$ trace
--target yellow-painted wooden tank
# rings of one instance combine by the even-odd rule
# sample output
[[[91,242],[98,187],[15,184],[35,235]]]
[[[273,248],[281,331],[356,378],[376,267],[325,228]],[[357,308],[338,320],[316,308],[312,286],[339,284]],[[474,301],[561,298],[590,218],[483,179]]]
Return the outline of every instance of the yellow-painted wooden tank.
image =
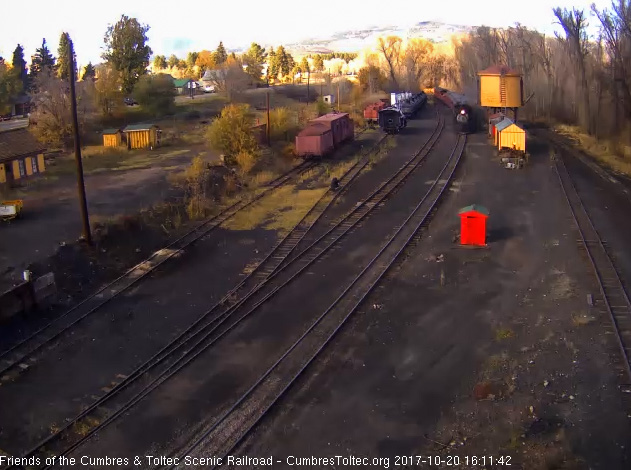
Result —
[[[482,107],[495,108],[517,108],[523,106],[524,102],[523,93],[523,81],[520,73],[503,65],[495,65],[478,72],[479,80],[479,88],[480,104]]]

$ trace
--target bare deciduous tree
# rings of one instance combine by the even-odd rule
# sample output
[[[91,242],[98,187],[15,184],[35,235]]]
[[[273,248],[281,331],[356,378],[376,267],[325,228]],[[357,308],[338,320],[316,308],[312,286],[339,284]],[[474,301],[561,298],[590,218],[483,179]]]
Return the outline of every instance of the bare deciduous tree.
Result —
[[[378,43],[378,51],[382,54],[384,59],[386,62],[390,79],[397,89],[398,87],[398,82],[397,77],[399,70],[400,61],[401,57],[402,39],[396,36],[390,36],[386,38],[379,38]]]

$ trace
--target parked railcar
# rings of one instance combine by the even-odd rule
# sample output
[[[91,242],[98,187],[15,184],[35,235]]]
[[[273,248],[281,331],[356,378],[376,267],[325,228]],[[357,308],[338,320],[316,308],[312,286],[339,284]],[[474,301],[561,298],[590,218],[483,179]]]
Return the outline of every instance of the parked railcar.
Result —
[[[370,125],[378,123],[378,114],[380,110],[385,108],[388,105],[383,101],[377,101],[379,102],[372,103],[366,106],[363,113],[364,118]]]
[[[334,112],[319,117],[310,121],[307,127],[300,132],[296,138],[296,153],[300,156],[305,158],[314,157],[322,157],[339,147],[346,141],[353,140],[354,136],[354,124],[348,113],[340,113]]]
[[[418,111],[420,111],[427,101],[427,97],[425,93],[421,91],[420,93],[414,94],[407,98],[403,100],[399,103],[399,107],[407,119],[415,116]]]
[[[302,158],[317,157],[323,157],[334,150],[333,135],[330,129],[323,124],[313,124],[308,126],[299,133],[295,139],[296,151]]]
[[[385,132],[389,134],[393,134],[398,133],[407,126],[407,119],[401,110],[395,107],[389,107],[379,111],[378,119],[380,128]]]

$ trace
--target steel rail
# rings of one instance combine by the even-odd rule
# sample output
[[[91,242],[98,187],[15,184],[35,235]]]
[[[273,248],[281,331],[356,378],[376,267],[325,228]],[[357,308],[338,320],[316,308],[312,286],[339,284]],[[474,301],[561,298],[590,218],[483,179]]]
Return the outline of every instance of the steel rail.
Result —
[[[253,308],[222,332],[208,344],[203,344],[230,316],[235,311],[258,290],[260,286],[266,285],[268,280],[258,285],[256,289],[229,309],[209,333],[204,330],[219,319],[214,319],[208,324],[178,345],[176,349],[201,334],[205,333],[203,337],[187,349],[171,364],[134,396],[87,433],[72,445],[56,455],[65,455],[78,447],[92,436],[105,427],[148,395],[165,381],[172,377],[239,324],[243,320],[257,309],[318,259],[355,226],[382,201],[398,187],[412,171],[420,165],[426,155],[422,155],[423,151],[432,148],[438,140],[444,127],[444,120],[439,116],[438,123],[431,136],[415,154],[388,180],[379,186],[360,206],[355,208],[347,218],[358,211],[360,207],[369,206],[369,210],[363,214],[352,225],[345,227],[343,232],[320,253],[287,281],[280,286],[275,288],[261,300],[255,304]],[[315,245],[343,223],[346,218],[340,221],[332,228],[295,257],[288,263],[273,273],[268,279],[270,280],[297,260],[302,259]],[[134,377],[115,386],[118,391],[137,379],[139,375],[168,358],[174,351],[165,351],[169,345],[160,352],[165,352],[155,362],[139,373],[134,372]],[[69,422],[60,432],[65,431],[99,407],[105,401],[112,398],[109,396],[91,406],[74,421]],[[389,183],[395,181],[397,182],[373,204],[368,205],[374,195],[378,195]],[[28,456],[40,451],[42,444],[23,455]],[[51,442],[57,435],[53,435],[45,439],[44,445]],[[221,301],[207,312],[207,315],[221,305]]]
[[[207,234],[240,211],[248,207],[274,190],[285,184],[294,176],[310,169],[317,165],[315,162],[305,161],[269,183],[265,190],[250,199],[238,201],[223,210],[218,214],[200,224],[165,247],[155,252],[149,257],[104,286],[48,324],[39,329],[17,344],[0,354],[0,358],[5,364],[0,370],[0,379],[10,371],[18,367],[31,357],[60,336],[65,332],[154,271],[166,261]],[[71,314],[78,311],[83,305],[88,305],[88,310],[64,325],[60,323]],[[113,294],[102,299],[98,297],[109,290]],[[53,328],[51,334],[41,339],[41,335]],[[112,289],[118,283],[124,283],[120,289]],[[28,344],[40,339],[32,346]],[[96,305],[89,306],[89,302]],[[158,261],[153,263],[154,258]]]
[[[580,241],[586,252],[596,278],[603,301],[614,329],[618,347],[624,360],[624,367],[627,378],[631,385],[631,344],[625,344],[625,340],[621,330],[620,320],[631,322],[631,302],[620,277],[589,214],[586,209],[571,177],[566,167],[562,156],[558,155],[555,159],[555,169],[564,195],[580,237]],[[613,306],[611,300],[614,295],[620,298],[627,304],[623,306]],[[607,285],[603,278],[606,271],[613,285]],[[616,313],[614,309],[623,311],[625,313]],[[592,239],[590,240],[587,232],[591,232]],[[582,218],[577,211],[583,214]],[[579,219],[583,218],[582,224]]]
[[[277,394],[272,399],[255,420],[222,455],[222,459],[233,452],[247,436],[269,412],[272,408],[298,379],[331,341],[351,316],[361,305],[383,277],[394,264],[411,242],[420,229],[428,222],[429,217],[439,202],[441,197],[451,181],[461,159],[466,143],[466,135],[458,137],[450,156],[431,186],[423,197],[400,227],[362,271],[342,293],[253,385],[226,411],[185,450],[177,456],[181,461],[186,455],[190,455],[255,391],[304,340],[310,336],[318,337],[317,334],[311,335],[315,330],[337,305],[348,295],[351,290],[366,274],[373,267],[377,267],[376,279],[372,280],[366,290],[360,294],[359,298],[324,341]],[[379,259],[395,242],[399,235],[403,233],[412,219],[418,215],[420,209],[434,191],[451,164],[452,167],[443,185],[439,189],[433,201],[430,200],[430,207],[423,213],[420,221],[414,225],[402,244],[380,270]],[[179,466],[173,465],[165,468],[174,469]],[[213,450],[213,455],[220,455]]]
[[[338,191],[327,190],[321,197],[294,227],[272,250],[238,285],[233,288],[216,304],[148,360],[138,367],[121,382],[116,385],[75,417],[66,421],[64,425],[53,434],[45,438],[23,455],[31,455],[55,439],[59,437],[82,419],[88,416],[100,406],[137,380],[145,372],[163,361],[178,348],[195,336],[194,329],[216,309],[224,304],[247,285],[249,280],[255,282],[251,289],[255,289],[260,283],[257,279],[262,268],[270,269],[268,261],[273,261],[278,267],[277,253],[283,249],[283,258],[289,255],[320,217],[347,188],[366,166],[370,161],[369,156],[378,149],[388,136],[383,136],[367,150],[363,154],[357,162],[342,175]],[[295,237],[298,231],[299,236]]]

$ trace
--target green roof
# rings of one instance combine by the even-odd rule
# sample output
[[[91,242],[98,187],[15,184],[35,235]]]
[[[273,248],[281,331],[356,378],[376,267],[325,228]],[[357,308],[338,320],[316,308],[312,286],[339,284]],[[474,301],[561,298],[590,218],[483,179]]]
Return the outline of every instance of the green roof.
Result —
[[[175,79],[173,80],[175,88],[180,88],[185,86],[189,81],[192,81],[189,79]]]
[[[102,134],[105,135],[112,135],[116,134],[120,132],[120,129],[114,128],[109,128],[111,129],[107,129],[103,130]]]
[[[476,204],[472,204],[472,205],[467,206],[460,209],[458,213],[463,214],[469,212],[477,212],[487,216],[489,216],[489,210],[485,207],[481,205]]]
[[[149,130],[157,126],[153,124],[132,124],[134,125],[129,125],[123,129],[123,132],[136,131]]]

